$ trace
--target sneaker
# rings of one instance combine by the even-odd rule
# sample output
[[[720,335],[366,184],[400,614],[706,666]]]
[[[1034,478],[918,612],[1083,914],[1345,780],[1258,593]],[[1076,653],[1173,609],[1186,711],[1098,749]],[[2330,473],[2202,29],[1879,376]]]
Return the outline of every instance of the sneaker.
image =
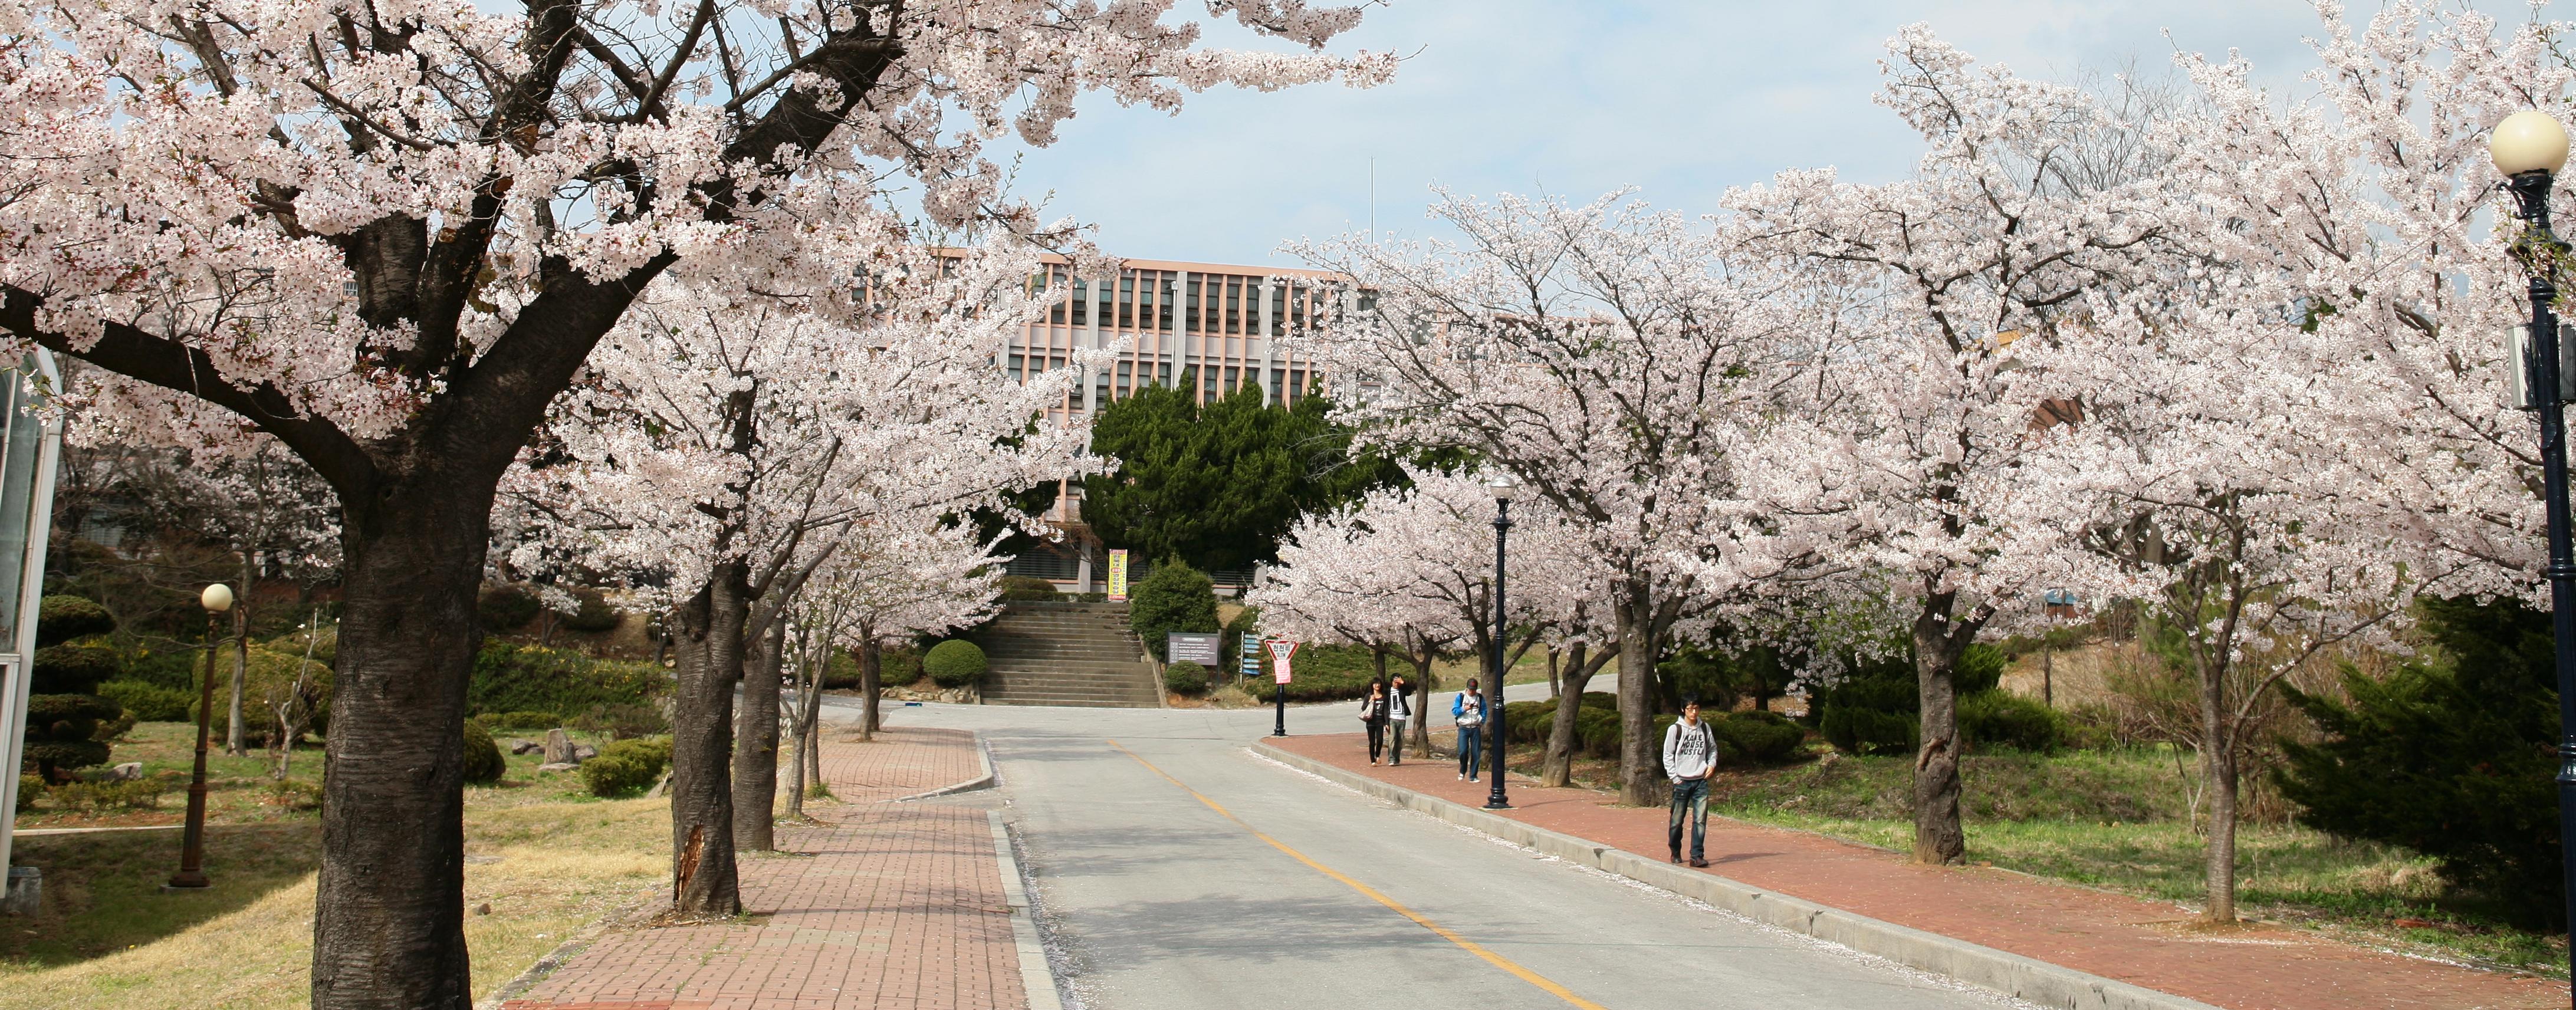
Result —
[[[1465,780],[1472,783],[1479,781],[1475,776],[1470,776]]]
[[[1675,852],[1670,857],[1670,862],[1675,865],[1681,865],[1683,860],[1679,853]]]
[[[1689,860],[1688,865],[1694,868],[1707,868],[1710,864],[1703,858],[1695,857]]]
[[[1466,775],[1462,772],[1458,774],[1458,778],[1462,780],[1466,780]]]

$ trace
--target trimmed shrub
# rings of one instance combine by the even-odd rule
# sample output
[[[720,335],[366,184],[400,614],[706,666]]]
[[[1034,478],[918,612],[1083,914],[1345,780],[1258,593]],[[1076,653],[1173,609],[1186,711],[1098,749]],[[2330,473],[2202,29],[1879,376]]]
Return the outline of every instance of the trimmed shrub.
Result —
[[[20,814],[28,812],[47,793],[47,785],[42,777],[31,774],[20,774],[19,785],[15,800],[14,812]]]
[[[188,720],[195,700],[193,693],[184,690],[160,687],[143,681],[113,680],[100,685],[97,691],[99,695],[117,704],[141,721],[168,722]]]
[[[1962,698],[1958,705],[1958,719],[1963,735],[1971,744],[1991,748],[2003,748],[2043,754],[2059,751],[2068,735],[2064,716],[2038,701],[1998,689],[1990,689]]]
[[[38,646],[40,650],[58,644],[115,630],[116,622],[114,618],[102,605],[83,597],[71,595],[53,595],[41,598],[38,620]]]
[[[111,751],[110,745],[84,737],[70,740],[62,739],[29,740],[24,744],[23,759],[33,763],[50,777],[66,776],[69,770],[106,764]],[[93,721],[86,732],[95,733],[95,725]]]
[[[1621,739],[1621,718],[1618,710],[1588,707],[1578,708],[1575,725],[1578,753],[1597,758],[1609,758],[1618,756]]]
[[[1211,578],[1175,558],[1158,565],[1145,579],[1130,590],[1130,627],[1158,660],[1168,660],[1166,634],[1173,632],[1209,633],[1222,630],[1217,617],[1217,602]]]
[[[658,736],[614,741],[601,748],[600,753],[579,767],[587,788],[594,796],[609,798],[647,789],[657,781],[669,763],[671,748],[670,738]]]
[[[659,706],[650,704],[614,704],[610,705],[595,705],[563,722],[566,728],[605,735],[619,741],[650,737],[669,733],[672,728],[668,717]]]
[[[103,642],[92,641],[51,646],[37,651],[29,689],[35,694],[88,694],[94,692],[99,684],[117,676],[122,670],[123,660],[113,647]]]
[[[562,626],[571,630],[592,633],[614,630],[623,620],[622,614],[611,605],[600,590],[583,587],[572,590],[578,606],[574,612],[561,617]]]
[[[193,649],[156,650],[148,648],[138,648],[124,655],[118,674],[110,679],[144,683],[156,687],[181,691],[193,698],[203,666],[202,653]]]
[[[524,626],[534,619],[542,608],[542,604],[535,594],[524,586],[509,584],[497,584],[484,589],[477,600],[477,618],[483,628],[493,631],[508,631]]]
[[[121,710],[117,716],[99,721],[91,739],[98,742],[112,744],[130,732],[139,720],[131,710]]]
[[[300,643],[292,654],[257,645],[248,650],[244,681],[243,723],[246,734],[275,734],[281,732],[274,706],[289,699],[297,689],[299,674],[310,674],[302,704],[306,706],[308,728],[315,733],[327,734],[329,703],[334,680],[331,668],[317,658],[307,667]],[[224,733],[228,707],[223,686],[229,677],[230,656],[218,656],[216,710],[213,724],[216,733]],[[193,720],[198,692],[188,690],[189,718]]]
[[[1207,669],[1194,662],[1184,661],[1172,664],[1164,670],[1163,681],[1167,690],[1177,694],[1192,696],[1202,694],[1209,689],[1209,675]]]
[[[1544,744],[1551,733],[1558,703],[1553,699],[1522,701],[1508,701],[1501,707],[1506,742],[1512,744]]]
[[[159,799],[167,790],[164,783],[149,778],[127,781],[69,782],[45,790],[47,805],[58,810],[75,810],[91,812],[156,808]]]
[[[1795,755],[1805,740],[1806,730],[1784,716],[1765,711],[1728,712],[1723,718],[1711,720],[1712,727],[1723,742],[1728,756],[1759,764],[1779,763]]]
[[[1066,594],[1057,589],[1053,582],[1044,578],[1032,576],[1005,576],[999,584],[1001,598],[1007,601],[1028,601],[1035,602],[1058,601],[1066,598]]]
[[[1294,683],[1285,686],[1287,700],[1291,702],[1315,702],[1357,699],[1366,696],[1369,683],[1375,676],[1374,658],[1364,647],[1308,644],[1298,649],[1292,662]],[[1272,703],[1280,688],[1272,679],[1270,658],[1265,654],[1260,657],[1260,673],[1244,682],[1245,690],[1263,703]]]
[[[909,685],[921,679],[924,674],[922,650],[907,646],[888,646],[880,652],[880,686]],[[853,667],[851,687],[857,686],[856,671]]]
[[[480,724],[488,730],[516,729],[527,730],[543,730],[563,726],[564,722],[557,713],[540,711],[517,711],[500,713],[485,713],[474,717],[471,721]]]
[[[470,713],[536,711],[563,713],[583,712],[594,706],[648,704],[669,692],[673,679],[668,672],[648,663],[593,659],[580,653],[488,639],[477,653],[468,688],[467,709]]]
[[[487,730],[469,719],[463,725],[462,771],[463,781],[469,784],[487,785],[500,781],[506,768],[506,762],[499,748]]]
[[[964,639],[951,639],[937,644],[923,657],[922,665],[936,685],[943,688],[961,688],[978,684],[988,668],[986,657],[980,647]]]

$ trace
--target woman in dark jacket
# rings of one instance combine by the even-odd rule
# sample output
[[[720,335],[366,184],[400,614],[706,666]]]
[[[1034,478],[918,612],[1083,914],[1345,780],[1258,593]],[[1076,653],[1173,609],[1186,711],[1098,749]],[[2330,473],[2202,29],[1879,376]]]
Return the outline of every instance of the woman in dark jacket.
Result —
[[[1361,699],[1359,717],[1364,724],[1368,740],[1371,765],[1377,765],[1385,744],[1385,731],[1387,724],[1387,700],[1385,683],[1378,681],[1371,681],[1368,695]]]

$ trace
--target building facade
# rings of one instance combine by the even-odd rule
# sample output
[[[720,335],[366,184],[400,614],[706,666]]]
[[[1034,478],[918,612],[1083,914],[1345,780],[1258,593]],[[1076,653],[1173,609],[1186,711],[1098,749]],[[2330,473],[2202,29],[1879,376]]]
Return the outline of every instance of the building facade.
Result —
[[[1315,322],[1325,299],[1337,297],[1332,274],[1312,270],[1133,259],[1122,261],[1113,276],[1078,276],[1064,258],[1049,256],[1042,284],[1057,297],[1042,319],[1027,324],[998,362],[1006,374],[1023,383],[1045,371],[1073,366],[1076,351],[1118,348],[1113,364],[1088,372],[1050,419],[1084,425],[1097,410],[1146,386],[1188,383],[1203,404],[1250,386],[1259,389],[1266,404],[1295,405],[1321,378],[1288,338]],[[1103,548],[1080,521],[1079,483],[1067,481],[1049,518],[1068,533],[1060,553],[1032,554],[1013,564],[1012,572],[1049,578],[1088,591]]]

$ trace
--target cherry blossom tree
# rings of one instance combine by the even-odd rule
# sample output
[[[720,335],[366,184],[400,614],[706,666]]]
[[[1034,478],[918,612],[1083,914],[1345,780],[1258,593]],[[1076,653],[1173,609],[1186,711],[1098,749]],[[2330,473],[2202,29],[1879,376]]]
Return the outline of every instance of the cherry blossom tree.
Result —
[[[1024,249],[947,258],[925,250],[869,281],[867,320],[854,326],[813,310],[851,288],[773,290],[756,299],[708,291],[675,275],[650,290],[603,341],[522,468],[504,486],[547,518],[518,552],[525,567],[567,557],[588,570],[628,574],[677,639],[678,681],[672,778],[675,903],[682,914],[731,915],[740,908],[733,878],[733,848],[771,849],[784,611],[805,582],[865,527],[1000,506],[1005,494],[1091,468],[1078,430],[1033,422],[1072,388],[1074,369],[1062,369],[1025,384],[990,367],[995,355],[1041,306],[1027,284],[1036,260]]]
[[[1734,494],[1736,454],[1756,428],[1780,416],[1800,373],[1790,365],[1833,336],[1811,326],[1798,276],[1740,273],[1723,257],[1720,237],[1676,214],[1653,212],[1617,193],[1583,206],[1508,196],[1485,202],[1443,193],[1429,213],[1460,239],[1378,244],[1363,235],[1291,247],[1305,259],[1348,276],[1367,295],[1311,338],[1342,384],[1343,415],[1380,443],[1459,449],[1518,479],[1540,503],[1572,525],[1592,560],[1614,574],[1599,596],[1618,643],[1622,719],[1621,802],[1651,805],[1662,794],[1649,680],[1673,625],[1713,602],[1813,559],[1816,545],[1796,526],[1760,523]]]
[[[1347,509],[1301,520],[1280,547],[1280,564],[1245,599],[1261,611],[1264,632],[1287,637],[1346,640],[1407,659],[1419,690],[1415,711],[1426,711],[1432,695],[1432,664],[1455,643],[1465,643],[1485,671],[1499,650],[1509,666],[1537,644],[1560,634],[1587,596],[1599,593],[1610,581],[1561,519],[1547,511],[1515,518],[1504,641],[1494,637],[1492,600],[1494,496],[1491,489],[1475,477],[1411,467],[1408,485],[1375,490]],[[1429,718],[1415,720],[1416,746],[1427,747]]]
[[[32,0],[0,14],[0,130],[12,155],[0,161],[0,326],[17,346],[45,345],[96,364],[110,377],[82,394],[84,409],[167,416],[199,444],[228,444],[253,427],[280,440],[330,482],[343,508],[346,611],[334,703],[313,973],[315,1007],[461,1007],[472,999],[462,938],[459,728],[492,491],[551,400],[654,277],[691,260],[733,274],[736,291],[846,268],[846,258],[800,256],[809,239],[886,230],[872,196],[892,179],[916,182],[928,218],[952,228],[978,217],[1032,230],[1030,209],[1007,201],[983,144],[1007,131],[1045,146],[1084,90],[1170,110],[1190,91],[1227,84],[1267,89],[1330,79],[1372,84],[1393,69],[1392,57],[1322,51],[1359,13],[1291,0],[1216,0],[1206,10],[1289,46],[1286,53],[1203,49],[1198,25],[1150,5],[907,2],[641,5],[535,0],[523,7],[320,2],[89,5]]]
[[[996,611],[1005,558],[993,555],[992,544],[977,540],[975,526],[951,522],[948,516],[920,515],[905,523],[901,517],[863,527],[806,592],[812,618],[838,647],[847,648],[858,662],[862,700],[861,739],[870,739],[883,725],[880,703],[882,659],[885,646],[980,623]]]

